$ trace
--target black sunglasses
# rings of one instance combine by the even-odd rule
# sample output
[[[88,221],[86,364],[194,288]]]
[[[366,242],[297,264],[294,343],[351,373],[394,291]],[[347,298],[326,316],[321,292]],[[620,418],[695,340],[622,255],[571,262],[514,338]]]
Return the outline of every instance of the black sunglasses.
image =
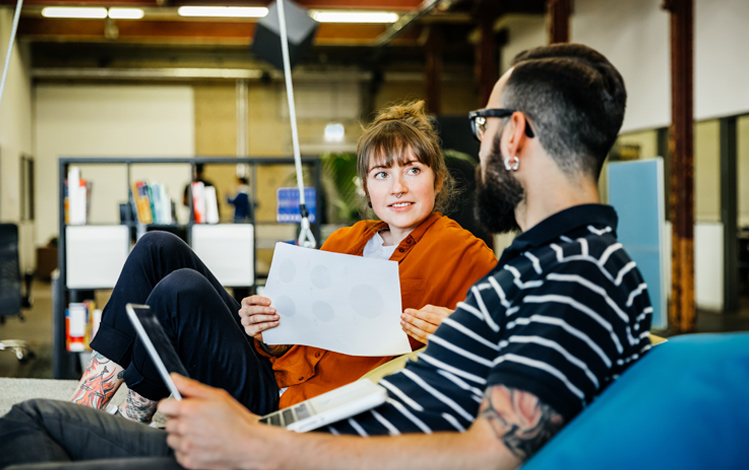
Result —
[[[480,142],[482,139],[486,129],[486,118],[491,117],[503,118],[511,116],[511,115],[518,110],[508,109],[486,108],[473,111],[470,111],[468,115],[474,137]],[[526,117],[525,133],[528,138],[533,138],[534,134]]]

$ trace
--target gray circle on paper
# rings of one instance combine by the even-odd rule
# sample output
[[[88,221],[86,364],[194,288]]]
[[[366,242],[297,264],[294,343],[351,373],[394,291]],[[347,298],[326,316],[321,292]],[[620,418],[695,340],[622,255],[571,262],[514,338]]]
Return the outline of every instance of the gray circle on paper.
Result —
[[[313,285],[319,289],[326,289],[331,285],[332,281],[332,276],[329,270],[326,266],[321,265],[317,265],[311,270],[310,275],[311,281]]]
[[[322,301],[315,301],[312,305],[313,314],[322,321],[328,322],[332,320],[335,316],[334,311],[330,304],[326,302]]]
[[[294,280],[296,273],[296,268],[295,263],[291,260],[286,259],[281,266],[280,273],[279,271],[280,278],[283,282],[288,283],[292,282]]]
[[[384,302],[380,293],[375,290],[370,286],[361,284],[352,288],[349,294],[349,301],[354,311],[359,315],[366,318],[375,318],[383,313],[384,306]]]
[[[295,315],[296,311],[296,306],[292,299],[286,296],[280,296],[280,297],[272,301],[272,306],[276,308],[277,313],[282,317],[291,317]]]

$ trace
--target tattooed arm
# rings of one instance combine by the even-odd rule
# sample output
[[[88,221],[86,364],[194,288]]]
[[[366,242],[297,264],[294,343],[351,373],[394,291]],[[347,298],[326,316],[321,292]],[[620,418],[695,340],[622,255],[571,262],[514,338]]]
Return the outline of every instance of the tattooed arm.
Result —
[[[518,459],[518,465],[524,462],[533,455],[561,429],[564,424],[562,416],[554,411],[551,407],[540,401],[535,395],[521,390],[511,389],[501,385],[488,388],[480,408],[478,419],[472,428],[483,428],[485,434],[487,429],[492,432],[496,440]]]
[[[177,460],[186,468],[300,468],[328,470],[356,468],[366,470],[429,468],[433,470],[462,468],[513,469],[518,467],[549,440],[564,425],[561,416],[528,392],[496,386],[487,389],[478,418],[467,432],[444,432],[428,435],[416,434],[362,438],[351,436],[334,436],[315,433],[297,434],[278,427],[257,424],[257,418],[225,392],[173,374],[173,378],[184,399],[180,401],[170,399],[161,402],[159,408],[167,417],[168,444],[174,449]]]

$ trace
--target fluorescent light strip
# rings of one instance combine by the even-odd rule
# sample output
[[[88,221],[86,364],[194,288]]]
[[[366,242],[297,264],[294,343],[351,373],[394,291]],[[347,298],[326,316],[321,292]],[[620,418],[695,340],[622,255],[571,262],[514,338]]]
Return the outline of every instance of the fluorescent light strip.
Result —
[[[183,6],[178,8],[178,15],[185,17],[220,17],[243,18],[261,18],[266,16],[268,12],[267,7],[252,7],[202,6]]]
[[[42,16],[49,18],[65,18],[88,19],[103,19],[107,17],[107,12],[106,8],[100,7],[46,7],[42,9]]]
[[[394,23],[399,20],[399,15],[393,12],[381,11],[355,11],[333,10],[315,10],[311,12],[312,18],[321,23]]]
[[[108,9],[108,13],[109,17],[113,19],[140,19],[144,17],[144,11],[139,8],[125,8],[113,7]]]

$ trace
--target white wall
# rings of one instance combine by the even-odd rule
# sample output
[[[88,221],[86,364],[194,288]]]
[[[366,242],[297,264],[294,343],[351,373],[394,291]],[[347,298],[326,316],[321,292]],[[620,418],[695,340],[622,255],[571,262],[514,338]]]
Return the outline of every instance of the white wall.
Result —
[[[506,29],[508,33],[508,44],[501,49],[500,60],[500,74],[502,74],[508,69],[515,55],[527,49],[545,45],[548,41],[548,34],[543,17],[538,15],[520,14],[510,14],[502,17],[496,26],[497,29]]]
[[[749,111],[749,55],[746,51],[746,46],[749,42],[749,2],[745,0],[695,0],[695,116],[697,120],[745,113]]]
[[[28,60],[28,55],[25,48],[20,48],[16,41],[11,55],[4,92],[0,106],[0,221],[18,223],[20,219],[20,154],[32,155],[32,132],[31,95]],[[23,271],[32,269],[34,261],[33,245],[30,241],[33,231],[33,223],[20,223],[19,228],[19,248],[21,267]],[[13,20],[13,9],[0,8],[0,69],[4,68]]]
[[[671,88],[669,32],[669,13],[662,8],[662,0],[631,0],[619,2],[603,2],[599,0],[576,0],[570,23],[570,41],[586,44],[600,51],[612,61],[623,75],[628,91],[629,99],[622,132],[668,126],[671,120],[670,99]],[[745,86],[749,75],[749,61],[743,45],[749,43],[749,30],[746,26],[749,15],[749,3],[745,0],[695,0],[695,119],[700,120],[749,112],[749,86]],[[547,43],[546,23],[538,16],[508,15],[500,21],[501,27],[507,27],[510,34],[508,44],[502,49],[500,71],[504,71],[515,54],[526,48]]]
[[[667,126],[670,122],[669,26],[669,17],[667,12],[661,8],[662,0],[631,0],[619,2],[603,2],[596,0],[576,0],[570,26],[571,41],[589,45],[604,54],[618,69],[623,76],[628,93],[628,105],[621,131]]]
[[[42,244],[58,233],[58,157],[194,157],[194,108],[193,89],[188,86],[146,86],[42,85],[37,87],[35,96],[36,128],[35,142],[37,159],[37,212],[38,228],[37,243]],[[91,211],[91,221],[95,223],[117,223],[119,216],[117,203],[127,201],[127,190],[124,173],[111,167],[89,165],[82,168],[83,177],[94,181]],[[133,170],[133,179],[146,178],[168,184],[171,198],[180,206],[182,187],[190,178],[189,167],[185,165],[177,169],[163,165],[159,167],[139,166]]]

